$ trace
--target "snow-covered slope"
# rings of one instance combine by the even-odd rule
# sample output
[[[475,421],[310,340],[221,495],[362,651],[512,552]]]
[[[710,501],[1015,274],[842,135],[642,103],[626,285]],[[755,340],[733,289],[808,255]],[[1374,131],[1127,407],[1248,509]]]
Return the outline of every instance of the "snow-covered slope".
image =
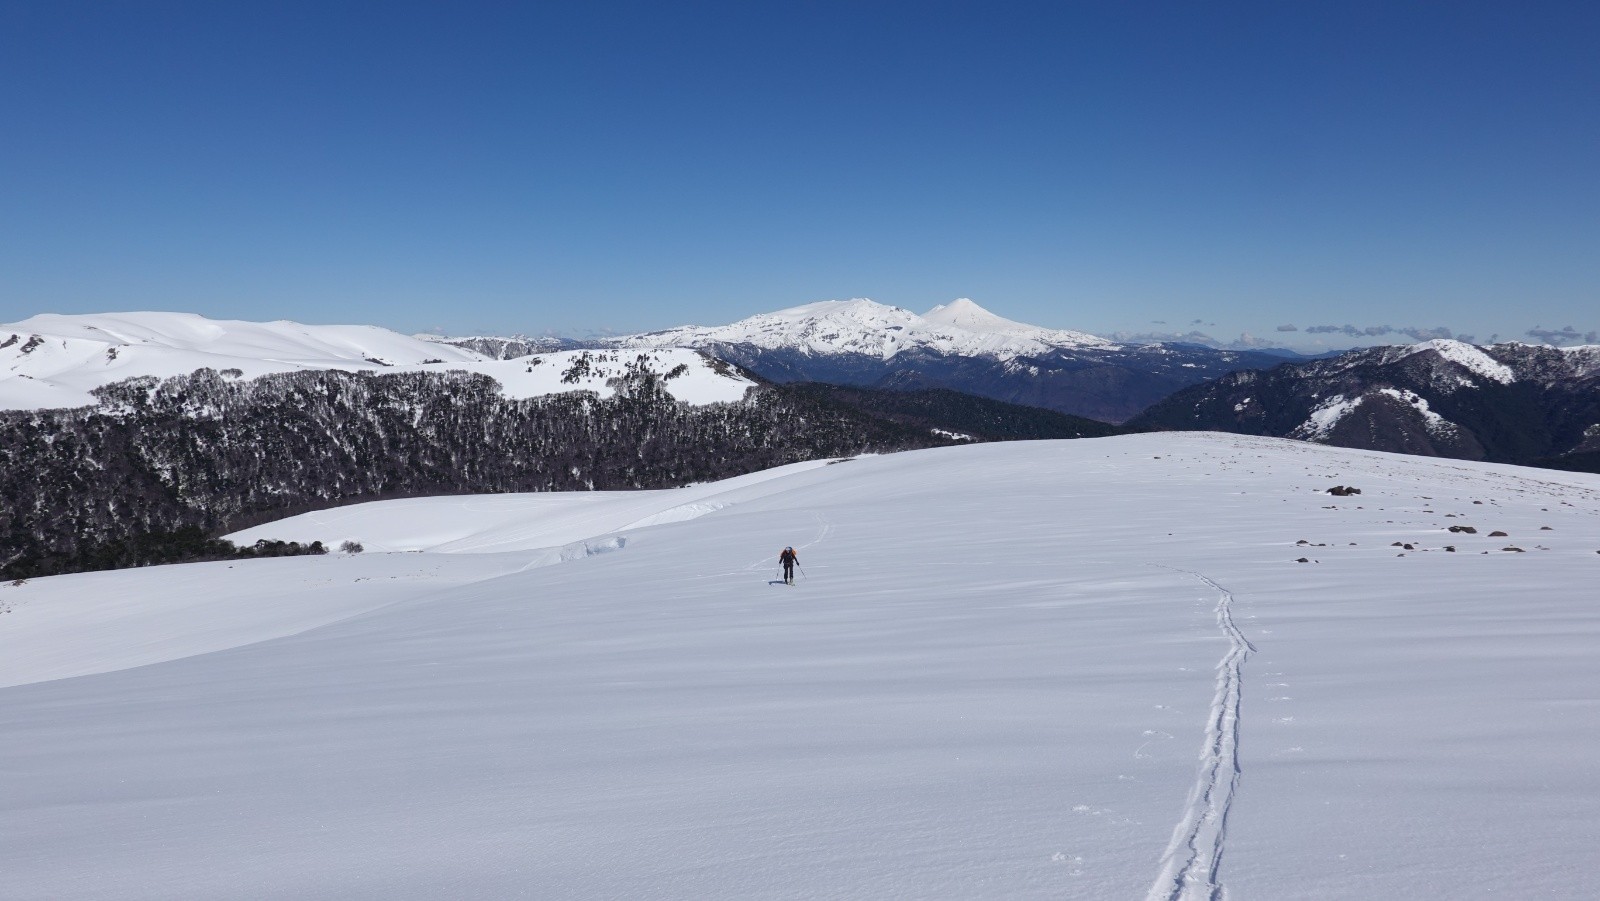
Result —
[[[172,377],[206,367],[243,378],[308,369],[336,369],[350,371],[473,371],[500,380],[508,397],[521,398],[575,390],[593,390],[608,396],[607,380],[618,375],[635,354],[589,354],[596,363],[566,382],[561,378],[583,352],[562,352],[510,360],[493,359],[468,349],[406,336],[373,326],[316,326],[284,321],[265,323],[217,320],[181,313],[127,313],[86,315],[43,315],[0,327],[0,410],[87,406],[96,403],[91,391],[109,383],[138,376]],[[751,382],[740,377],[715,373],[704,359],[691,351],[662,349],[650,363],[663,373],[684,365],[686,369],[666,385],[673,396],[699,403],[739,399]]]
[[[1496,360],[1479,347],[1464,342],[1445,339],[1438,339],[1420,343],[1404,349],[1403,354],[1408,355],[1432,350],[1448,361],[1458,364],[1478,376],[1506,384],[1515,380],[1514,372],[1510,367]]]
[[[1465,378],[1447,379],[1442,387],[1466,387],[1491,382],[1504,385],[1519,381],[1547,382],[1556,379],[1584,378],[1600,374],[1600,346],[1555,347],[1514,342],[1483,346],[1447,339],[1437,339],[1414,344],[1358,349],[1342,355],[1306,364],[1304,368],[1315,373],[1339,372],[1362,366],[1386,366],[1418,356],[1435,356],[1439,364],[1455,367],[1457,372],[1465,372]]]
[[[888,359],[908,349],[925,349],[946,355],[995,357],[1001,359],[1042,354],[1053,348],[1111,347],[1113,343],[1081,332],[1045,329],[999,318],[968,299],[960,299],[919,316],[907,310],[862,299],[826,301],[753,316],[719,328],[690,326],[616,339],[624,346],[681,346],[746,345],[766,349],[795,349],[814,354],[853,354]]]
[[[1097,440],[969,446],[805,467],[680,491],[574,498],[444,498],[361,507],[279,523],[283,538],[350,537],[423,552],[301,558],[65,576],[0,589],[0,814],[7,897],[605,897],[1318,898],[1588,897],[1599,846],[1600,612],[1592,592],[1600,557],[1600,477],[1384,455],[1278,440],[1204,434],[1149,434]],[[773,584],[777,551],[788,543],[800,550],[800,585]],[[1352,498],[1324,494],[1335,483],[1362,489]]]
[[[722,508],[743,489],[827,465],[830,460],[800,463],[713,483],[662,490],[618,492],[552,492],[424,498],[373,502],[299,515],[227,535],[239,546],[288,534],[317,534],[327,547],[336,547],[346,541],[358,541],[369,551],[457,553],[493,553],[556,548],[594,536],[695,518]]]

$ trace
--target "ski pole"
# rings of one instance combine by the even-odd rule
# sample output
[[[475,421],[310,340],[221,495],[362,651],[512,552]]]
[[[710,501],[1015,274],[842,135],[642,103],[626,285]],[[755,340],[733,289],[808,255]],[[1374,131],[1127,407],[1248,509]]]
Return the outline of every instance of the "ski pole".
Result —
[[[802,566],[799,565],[797,560],[796,563],[796,567],[801,574],[802,578],[804,578],[805,574]]]

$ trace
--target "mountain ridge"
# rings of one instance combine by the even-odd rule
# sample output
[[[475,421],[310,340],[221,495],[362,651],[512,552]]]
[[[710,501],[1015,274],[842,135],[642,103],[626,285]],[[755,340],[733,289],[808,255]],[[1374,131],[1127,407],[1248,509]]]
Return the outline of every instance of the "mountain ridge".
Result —
[[[848,301],[826,301],[753,316],[722,327],[689,326],[605,340],[625,346],[683,345],[696,347],[776,382],[804,381],[899,390],[942,388],[1114,423],[1126,421],[1173,391],[1234,370],[1272,365],[1284,359],[1279,353],[1219,350],[1183,344],[1123,344],[1083,332],[1034,326],[1000,317],[966,298],[935,307],[925,315],[859,298]]]
[[[93,389],[134,376],[172,377],[205,368],[249,377],[303,370],[378,371],[429,367],[515,376],[516,366],[497,367],[529,354],[588,349],[622,352],[686,347],[705,352],[777,382],[804,381],[904,390],[943,388],[1110,422],[1123,422],[1174,391],[1224,373],[1279,362],[1278,354],[1218,350],[1182,344],[1121,344],[1080,331],[1044,328],[1003,318],[964,298],[932,308],[926,315],[860,298],[819,302],[756,315],[721,327],[690,326],[626,336],[590,339],[406,336],[378,327],[216,320],[185,313],[47,314],[0,327],[0,409],[39,409],[93,405]]]
[[[1131,421],[1130,426],[1184,430],[1209,430],[1298,439],[1347,447],[1474,460],[1594,471],[1594,453],[1600,450],[1600,345],[1562,348],[1516,343],[1476,346],[1448,339],[1410,345],[1369,348],[1326,359],[1235,373],[1173,394]]]

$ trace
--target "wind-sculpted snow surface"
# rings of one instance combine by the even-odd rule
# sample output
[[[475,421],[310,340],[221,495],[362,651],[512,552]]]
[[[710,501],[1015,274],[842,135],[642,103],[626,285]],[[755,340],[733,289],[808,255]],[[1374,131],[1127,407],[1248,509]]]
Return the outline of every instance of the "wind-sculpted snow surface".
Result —
[[[1600,845],[1600,738],[1599,477],[1385,455],[1287,441],[1206,434],[1149,434],[1105,439],[964,446],[806,466],[676,491],[388,502],[281,522],[282,537],[366,539],[367,553],[73,575],[0,586],[0,898],[408,897],[1418,899],[1590,896]],[[777,552],[789,544],[801,553],[798,585],[777,578]]]

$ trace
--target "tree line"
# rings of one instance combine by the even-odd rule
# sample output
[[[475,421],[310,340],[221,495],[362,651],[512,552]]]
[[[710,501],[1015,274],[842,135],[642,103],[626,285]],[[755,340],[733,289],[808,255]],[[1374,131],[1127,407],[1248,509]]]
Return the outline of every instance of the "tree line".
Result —
[[[461,372],[355,373],[307,370],[242,381],[206,369],[172,379],[137,378],[100,388],[93,408],[0,412],[0,575],[8,578],[221,554],[222,547],[195,545],[195,536],[213,536],[310,510],[359,501],[440,494],[659,488],[713,480],[807,459],[941,445],[952,439],[827,399],[769,385],[754,388],[743,402],[695,407],[672,399],[659,376],[641,363],[615,382],[612,398],[582,391],[531,399],[509,400],[488,376]]]

